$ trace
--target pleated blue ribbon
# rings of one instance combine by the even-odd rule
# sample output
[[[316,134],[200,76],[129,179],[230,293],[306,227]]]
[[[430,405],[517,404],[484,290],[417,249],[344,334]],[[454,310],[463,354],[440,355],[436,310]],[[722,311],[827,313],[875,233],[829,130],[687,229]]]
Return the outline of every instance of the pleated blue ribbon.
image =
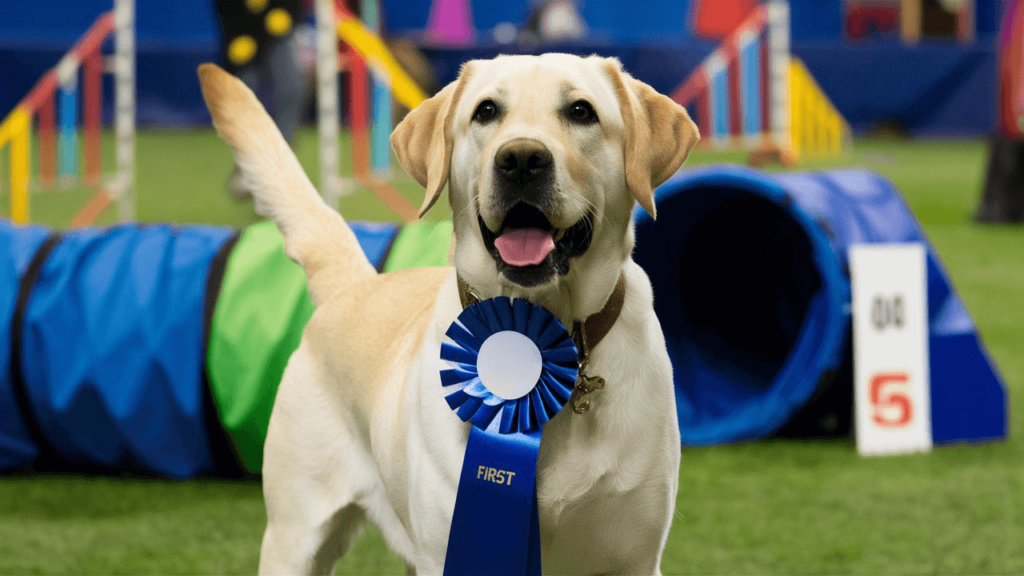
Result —
[[[461,474],[446,555],[444,574],[453,576],[477,574],[516,575],[541,574],[539,526],[535,480],[542,426],[562,408],[570,397],[577,375],[577,349],[567,330],[549,311],[526,301],[500,297],[479,302],[465,309],[445,333],[451,341],[442,343],[440,357],[452,367],[441,371],[441,381],[449,405],[463,421],[472,423]],[[526,392],[516,398],[503,398],[489,388],[478,370],[481,348],[497,354],[502,351],[484,345],[493,335],[510,331],[517,332],[535,344],[541,360],[540,374],[536,382],[524,383]]]

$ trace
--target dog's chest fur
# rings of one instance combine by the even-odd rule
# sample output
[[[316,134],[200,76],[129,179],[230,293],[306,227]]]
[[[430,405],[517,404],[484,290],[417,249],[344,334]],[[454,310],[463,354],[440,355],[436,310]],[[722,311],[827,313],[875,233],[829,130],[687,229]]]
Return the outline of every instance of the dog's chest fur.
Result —
[[[623,314],[603,342],[591,352],[590,371],[607,379],[606,388],[592,394],[591,411],[576,415],[568,405],[544,428],[538,464],[538,500],[541,518],[542,549],[546,570],[558,572],[608,572],[617,569],[608,563],[629,558],[631,554],[650,554],[649,549],[628,550],[640,531],[656,543],[666,532],[676,493],[679,448],[670,366],[659,327],[651,308],[649,283],[643,273],[631,263],[627,266],[630,281]],[[409,508],[407,523],[418,548],[435,547],[443,554],[449,526],[436,524],[429,519],[451,517],[436,510],[453,507],[468,429],[446,405],[438,379],[422,372],[445,368],[437,358],[443,332],[460,311],[453,280],[440,291],[439,304],[420,350],[422,361],[410,371],[406,385],[421,388],[409,396],[406,414],[411,421],[405,459],[379,459],[388,475],[389,461],[405,469]],[[615,353],[631,349],[631,354]]]

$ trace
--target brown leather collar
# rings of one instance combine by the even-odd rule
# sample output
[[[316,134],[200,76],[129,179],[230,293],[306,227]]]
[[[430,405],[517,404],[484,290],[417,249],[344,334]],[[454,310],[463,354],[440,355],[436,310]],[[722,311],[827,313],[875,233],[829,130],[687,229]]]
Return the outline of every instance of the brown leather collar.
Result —
[[[572,336],[580,352],[581,358],[585,358],[589,353],[609,332],[620,314],[624,302],[625,288],[625,277],[622,273],[612,293],[602,309],[584,320],[581,327],[579,322],[575,322],[572,331]],[[459,296],[464,309],[480,300],[461,277],[457,275]]]

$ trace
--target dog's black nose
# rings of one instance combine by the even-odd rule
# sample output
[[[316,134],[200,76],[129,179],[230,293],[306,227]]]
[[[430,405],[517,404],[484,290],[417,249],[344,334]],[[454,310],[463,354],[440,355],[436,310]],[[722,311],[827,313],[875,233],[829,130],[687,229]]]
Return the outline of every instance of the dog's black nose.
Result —
[[[513,182],[521,184],[529,181],[544,173],[551,166],[553,158],[549,150],[540,141],[524,138],[520,138],[508,142],[501,146],[497,152],[495,159],[496,170],[503,176]]]

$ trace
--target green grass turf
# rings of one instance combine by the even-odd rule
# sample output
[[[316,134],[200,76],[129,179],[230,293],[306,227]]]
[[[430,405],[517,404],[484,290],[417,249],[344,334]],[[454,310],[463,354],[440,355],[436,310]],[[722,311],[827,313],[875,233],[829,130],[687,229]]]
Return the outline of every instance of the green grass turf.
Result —
[[[976,446],[942,446],[931,454],[867,459],[858,456],[849,438],[826,441],[778,440],[683,450],[677,511],[661,569],[670,574],[1024,574],[1024,442],[1018,434],[1006,441]],[[265,518],[259,485],[253,482],[197,481],[14,475],[0,478],[0,574],[198,573],[211,575],[254,572]],[[886,175],[899,187],[941,255],[1008,384],[1011,401],[1024,393],[1024,264],[1024,228],[974,225],[970,221],[982,184],[986,148],[978,141],[902,143],[859,141],[853,154],[838,161],[806,161],[802,168],[861,165]],[[248,203],[229,200],[223,187],[230,165],[228,149],[210,132],[143,132],[138,137],[138,211],[140,220],[242,226],[255,221]],[[378,533],[370,528],[337,569],[342,574],[400,574],[403,565],[387,551]],[[75,193],[54,193],[33,198],[34,219],[58,225],[70,216]],[[392,215],[365,191],[344,199],[342,210],[349,219],[389,219]],[[315,134],[304,132],[296,150],[310,174],[317,175]],[[699,153],[688,164],[743,159],[736,155]],[[402,175],[398,186],[417,206],[422,190]],[[1024,428],[1024,411],[1011,403],[1010,432]],[[434,210],[432,218],[444,217],[444,209]]]

